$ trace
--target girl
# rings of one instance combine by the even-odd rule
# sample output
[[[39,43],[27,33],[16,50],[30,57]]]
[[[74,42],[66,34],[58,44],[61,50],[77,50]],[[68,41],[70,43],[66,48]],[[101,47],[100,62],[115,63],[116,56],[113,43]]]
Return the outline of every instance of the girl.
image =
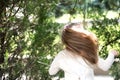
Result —
[[[65,49],[59,52],[56,56],[51,65],[49,69],[49,74],[51,75],[55,75],[59,70],[63,70],[65,74],[65,80],[94,80],[94,71],[93,71],[96,66],[105,71],[107,71],[111,66],[114,61],[114,56],[116,56],[118,54],[117,51],[113,50],[109,51],[109,54],[106,60],[104,60],[98,57],[98,44],[96,36],[92,33],[84,29],[80,24],[76,23],[72,23],[65,26],[63,31],[62,32],[62,41],[65,46]]]

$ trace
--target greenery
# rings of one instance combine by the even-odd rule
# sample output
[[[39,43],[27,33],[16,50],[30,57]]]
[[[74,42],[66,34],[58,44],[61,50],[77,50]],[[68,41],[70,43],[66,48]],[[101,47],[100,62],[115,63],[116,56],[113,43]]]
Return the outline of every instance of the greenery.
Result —
[[[25,75],[25,80],[51,80],[52,76],[51,77],[48,73],[48,69],[50,64],[54,57],[63,47],[60,40],[60,32],[62,28],[63,24],[64,23],[59,23],[55,21],[60,18],[66,14],[67,14],[71,15],[62,19],[63,21],[68,19],[68,22],[72,22],[73,20],[77,18],[78,22],[83,21],[85,27],[89,30],[93,31],[97,36],[99,40],[100,47],[99,48],[100,56],[104,58],[106,57],[109,49],[114,48],[120,52],[120,6],[120,1],[118,0],[65,0],[0,0],[0,80],[21,80]],[[110,74],[116,79],[114,80],[120,80],[120,61],[114,63],[114,64],[110,70]],[[63,74],[59,73],[58,74],[59,76],[63,76]],[[120,58],[120,56],[117,57]]]

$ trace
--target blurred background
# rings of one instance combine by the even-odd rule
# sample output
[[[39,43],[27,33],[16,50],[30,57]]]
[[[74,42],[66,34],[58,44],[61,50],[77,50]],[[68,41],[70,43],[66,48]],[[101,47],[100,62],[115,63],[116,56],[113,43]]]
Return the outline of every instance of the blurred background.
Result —
[[[62,29],[64,24],[71,22],[77,22],[82,23],[85,28],[89,30],[94,32],[97,36],[99,41],[99,53],[102,58],[106,58],[108,54],[108,51],[112,48],[114,48],[120,52],[120,0],[0,0],[0,80],[52,80],[52,78],[57,77],[58,79],[63,77],[63,72],[61,71],[56,75],[51,77],[48,73],[48,69],[51,62],[57,53],[63,49],[60,38],[61,32]],[[116,57],[116,61],[108,72],[104,72],[100,70],[96,69],[98,70],[94,73],[96,74],[96,79],[100,78],[101,79],[99,76],[104,75],[104,79],[109,80],[120,80],[120,56]],[[105,76],[107,76],[110,78],[105,78]]]

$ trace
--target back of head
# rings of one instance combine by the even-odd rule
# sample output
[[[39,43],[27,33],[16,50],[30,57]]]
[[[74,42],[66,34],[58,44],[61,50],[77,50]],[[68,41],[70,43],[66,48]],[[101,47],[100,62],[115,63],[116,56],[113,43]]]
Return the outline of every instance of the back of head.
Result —
[[[68,50],[76,54],[81,56],[85,59],[92,64],[96,64],[98,59],[97,54],[97,48],[98,50],[97,42],[96,38],[94,34],[87,31],[83,29],[84,28],[79,25],[81,24],[76,23],[72,23],[68,25],[64,28],[64,29],[62,33],[62,41],[66,48]]]

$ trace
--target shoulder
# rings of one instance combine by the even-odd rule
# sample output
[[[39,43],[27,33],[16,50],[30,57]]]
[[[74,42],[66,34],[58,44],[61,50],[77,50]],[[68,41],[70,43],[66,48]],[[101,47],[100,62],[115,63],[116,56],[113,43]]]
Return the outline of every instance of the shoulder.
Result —
[[[59,58],[59,59],[63,57],[64,55],[64,50],[63,50],[59,52],[58,53],[55,57],[55,58]]]

